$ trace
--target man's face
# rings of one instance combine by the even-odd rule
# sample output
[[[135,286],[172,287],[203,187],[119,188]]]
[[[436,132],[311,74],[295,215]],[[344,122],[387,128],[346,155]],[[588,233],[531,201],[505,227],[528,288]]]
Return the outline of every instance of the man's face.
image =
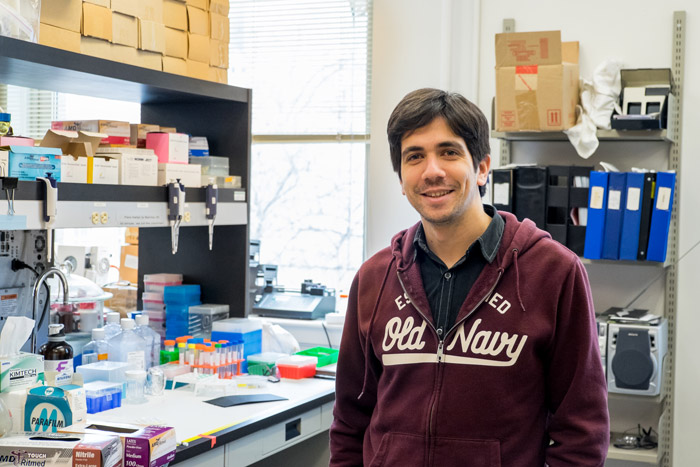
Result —
[[[464,140],[453,132],[442,117],[438,117],[428,124],[403,137],[401,144],[401,178],[402,192],[421,216],[422,220],[437,227],[466,221],[470,214],[482,208],[477,186],[485,184],[490,166],[490,158],[486,157],[475,171],[472,158]]]

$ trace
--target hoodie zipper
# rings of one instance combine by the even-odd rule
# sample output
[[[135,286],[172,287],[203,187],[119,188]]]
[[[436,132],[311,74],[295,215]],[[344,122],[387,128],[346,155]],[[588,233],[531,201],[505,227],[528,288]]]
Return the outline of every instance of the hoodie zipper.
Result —
[[[443,362],[444,354],[444,342],[446,337],[461,323],[470,317],[491,295],[500,281],[503,271],[499,269],[499,273],[494,283],[488,292],[469,312],[464,318],[460,320],[444,334],[445,338],[440,338],[431,322],[415,303],[411,296],[408,293],[398,271],[397,272],[397,277],[404,293],[408,298],[413,306],[428,324],[434,333],[438,338],[437,361],[438,365],[438,379],[441,368],[440,364]],[[437,400],[437,394],[431,402],[428,422],[429,434],[429,438],[434,436],[433,423],[435,408]],[[428,459],[432,459],[432,452],[429,452]],[[429,450],[431,440],[429,439],[428,444]]]

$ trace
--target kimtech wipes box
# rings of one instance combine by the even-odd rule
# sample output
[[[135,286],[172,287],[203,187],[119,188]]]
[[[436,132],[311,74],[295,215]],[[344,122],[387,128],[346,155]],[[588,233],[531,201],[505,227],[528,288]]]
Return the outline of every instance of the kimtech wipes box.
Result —
[[[578,42],[570,42],[562,43],[560,30],[539,32],[511,33],[497,34],[495,42],[496,58],[496,90],[494,126],[496,130],[506,132],[527,130],[534,131],[559,131],[572,127],[576,121],[575,110],[579,100],[579,90]]]

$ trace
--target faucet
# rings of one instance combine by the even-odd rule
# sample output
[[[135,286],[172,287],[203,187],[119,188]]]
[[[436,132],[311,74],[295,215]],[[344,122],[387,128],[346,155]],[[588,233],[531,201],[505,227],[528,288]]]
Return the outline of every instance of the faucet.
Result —
[[[69,288],[66,275],[59,268],[51,267],[44,272],[35,280],[33,288],[33,297],[32,318],[35,323],[31,338],[31,352],[36,354],[36,335],[37,331],[36,318],[36,313],[38,306],[39,295],[41,287],[49,276],[54,275],[58,276],[59,281],[62,285],[63,291],[63,303],[67,305],[69,296]],[[50,302],[50,291],[47,295],[46,300]]]

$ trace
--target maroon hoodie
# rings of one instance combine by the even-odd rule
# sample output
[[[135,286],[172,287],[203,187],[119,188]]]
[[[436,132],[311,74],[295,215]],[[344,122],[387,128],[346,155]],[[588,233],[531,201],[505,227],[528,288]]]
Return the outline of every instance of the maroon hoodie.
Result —
[[[394,236],[391,245],[364,263],[353,281],[338,362],[334,421],[331,427],[331,466],[410,466],[461,467],[602,466],[607,453],[609,434],[606,385],[600,359],[592,301],[587,275],[578,257],[528,220],[520,223],[512,214],[500,212],[506,225],[496,259],[485,267],[462,305],[456,323],[440,342],[424,290],[413,244],[417,225]]]

